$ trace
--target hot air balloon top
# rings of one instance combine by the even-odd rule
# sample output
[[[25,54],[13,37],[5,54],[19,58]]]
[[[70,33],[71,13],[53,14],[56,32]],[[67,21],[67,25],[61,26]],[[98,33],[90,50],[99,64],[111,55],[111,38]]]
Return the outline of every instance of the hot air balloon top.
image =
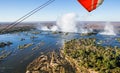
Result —
[[[94,10],[102,4],[104,0],[78,0],[79,3],[89,12],[90,12]]]

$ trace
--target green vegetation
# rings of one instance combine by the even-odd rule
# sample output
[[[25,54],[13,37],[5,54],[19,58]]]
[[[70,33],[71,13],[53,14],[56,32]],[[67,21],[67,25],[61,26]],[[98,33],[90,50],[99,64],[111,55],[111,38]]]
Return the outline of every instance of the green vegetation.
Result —
[[[11,29],[9,29],[5,31],[0,32],[0,34],[11,33],[17,32],[30,31],[32,29],[36,29],[34,27],[30,26],[23,26],[19,27],[15,27]]]
[[[96,35],[98,33],[91,32],[89,33],[81,33],[80,36],[85,36]]]
[[[23,50],[33,45],[33,43],[29,43],[29,44],[20,45],[19,44],[18,49]]]
[[[0,49],[0,54],[2,54],[6,52],[3,48],[1,51]]]
[[[36,35],[41,33],[42,32],[35,31],[31,33],[34,34]]]
[[[120,38],[116,38],[117,41],[120,42]]]
[[[120,73],[120,48],[116,47],[112,48],[113,47],[105,47],[98,45],[94,42],[97,40],[93,38],[88,38],[90,39],[78,39],[80,40],[75,39],[65,43],[64,46],[63,50],[65,54],[66,55],[70,57],[76,61],[77,61],[77,64],[81,67],[82,67],[94,70],[94,71],[98,71],[100,73]]]
[[[57,34],[59,32],[55,31],[52,31],[52,34]]]
[[[1,60],[7,57],[11,54],[12,54],[12,52],[8,52],[2,55],[0,55],[0,60]]]
[[[9,46],[14,43],[11,42],[9,41],[7,42],[0,42],[0,48],[7,47],[5,46]]]
[[[34,39],[39,37],[35,36],[31,36],[30,39],[34,40]]]

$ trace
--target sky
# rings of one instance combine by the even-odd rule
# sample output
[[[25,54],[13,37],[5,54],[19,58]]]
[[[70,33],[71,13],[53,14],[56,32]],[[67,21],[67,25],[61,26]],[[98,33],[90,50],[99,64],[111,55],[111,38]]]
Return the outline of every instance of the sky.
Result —
[[[104,0],[104,3],[99,7],[95,10],[91,12],[90,13],[83,8],[77,1],[78,0],[55,0],[55,2],[54,2],[48,6],[38,12],[29,18],[24,21],[55,21],[62,15],[69,13],[74,13],[78,15],[79,16],[78,20],[83,21],[120,21],[120,0]],[[0,0],[0,22],[12,22],[18,19],[35,8],[41,5],[47,1],[49,0]]]

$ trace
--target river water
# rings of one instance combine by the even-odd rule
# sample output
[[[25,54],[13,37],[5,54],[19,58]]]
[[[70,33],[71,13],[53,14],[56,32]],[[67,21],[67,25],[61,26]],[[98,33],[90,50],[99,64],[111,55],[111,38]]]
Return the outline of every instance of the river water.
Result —
[[[36,30],[34,31],[22,32],[7,34],[0,35],[0,42],[4,42],[11,41],[13,44],[9,46],[3,47],[5,48],[0,48],[0,55],[4,54],[1,52],[3,51],[8,52],[12,52],[9,56],[1,60],[0,61],[0,73],[25,73],[27,65],[35,59],[41,55],[41,54],[50,52],[54,50],[57,51],[59,51],[65,41],[68,41],[72,39],[79,38],[95,38],[97,39],[96,43],[100,43],[98,42],[102,41],[102,44],[100,45],[107,46],[116,46],[120,47],[120,42],[115,39],[120,37],[119,35],[113,36],[106,36],[95,34],[97,35],[83,36],[79,35],[81,34],[75,33],[67,33],[69,34],[62,33],[58,33],[54,34],[53,32],[45,31],[40,31]],[[18,49],[19,44],[20,45],[29,44],[29,43],[33,43],[33,45],[23,50]],[[41,45],[40,45],[38,49],[33,50],[33,48],[39,45],[40,43],[44,43]],[[33,33],[35,32],[39,32],[37,34]],[[31,38],[31,37],[35,37],[36,38]],[[22,39],[24,38],[24,40],[20,40]]]

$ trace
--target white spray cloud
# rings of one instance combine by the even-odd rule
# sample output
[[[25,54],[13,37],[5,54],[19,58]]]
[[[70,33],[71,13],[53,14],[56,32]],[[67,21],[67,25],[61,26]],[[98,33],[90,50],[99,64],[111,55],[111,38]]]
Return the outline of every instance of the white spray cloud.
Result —
[[[46,31],[50,31],[50,28],[49,30],[47,26],[42,26],[41,30]]]
[[[36,27],[40,29],[38,30],[49,31],[57,31],[68,32],[81,33],[88,33],[93,31],[90,29],[85,29],[84,26],[79,25],[79,28],[77,25],[78,20],[77,22],[78,15],[75,13],[68,13],[66,14],[65,14],[59,17],[57,21],[56,20],[56,25],[54,25],[49,28],[46,26],[40,26],[40,28],[38,27]]]
[[[36,29],[46,31],[50,31],[50,29],[46,26],[42,25],[44,24],[39,23],[36,25]]]
[[[104,31],[99,33],[99,34],[104,35],[116,35],[116,33],[115,33],[113,25],[109,22],[108,22],[105,24]]]
[[[63,32],[77,32],[77,31],[76,27],[77,29],[76,24],[78,15],[74,13],[70,13],[66,14],[60,17],[57,21],[58,30],[59,30]]]
[[[51,27],[50,31],[58,31],[58,27],[55,25]]]
[[[78,33],[89,33],[93,32],[93,29],[89,28],[85,28],[87,27],[85,26],[90,24],[83,24],[81,22],[78,28]]]

